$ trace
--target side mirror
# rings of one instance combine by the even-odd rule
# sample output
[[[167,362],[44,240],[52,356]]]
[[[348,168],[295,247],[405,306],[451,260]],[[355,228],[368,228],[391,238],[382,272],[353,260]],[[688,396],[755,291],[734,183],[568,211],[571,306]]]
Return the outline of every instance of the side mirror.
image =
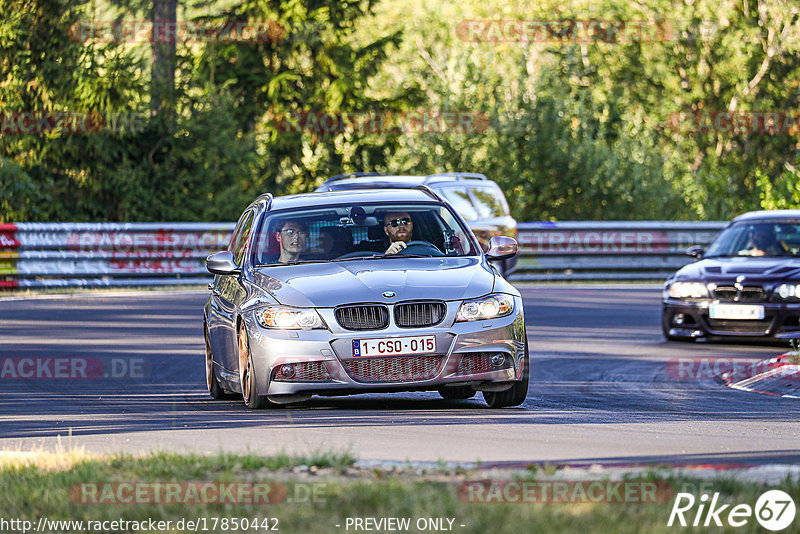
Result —
[[[705,251],[703,247],[698,245],[695,245],[690,247],[686,250],[686,254],[698,260],[704,256]]]
[[[495,236],[490,239],[488,249],[485,254],[489,260],[501,260],[513,257],[518,253],[518,245],[516,240],[512,238],[504,236]]]
[[[241,271],[240,267],[235,263],[233,253],[229,251],[221,251],[209,255],[206,259],[206,268],[210,273],[220,275],[232,275],[239,274]]]

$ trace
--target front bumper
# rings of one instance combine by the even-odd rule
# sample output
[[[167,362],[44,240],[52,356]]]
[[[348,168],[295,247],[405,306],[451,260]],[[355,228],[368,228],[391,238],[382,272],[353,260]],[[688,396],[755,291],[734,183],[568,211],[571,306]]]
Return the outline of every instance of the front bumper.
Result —
[[[244,317],[250,339],[250,349],[257,378],[258,394],[266,396],[293,396],[307,394],[340,394],[412,390],[433,390],[455,384],[469,384],[478,389],[491,389],[503,383],[508,384],[521,378],[525,353],[525,330],[521,298],[514,296],[515,310],[510,316],[497,319],[458,323],[454,321],[460,302],[448,303],[448,311],[443,321],[437,326],[425,328],[399,328],[392,324],[386,329],[361,332],[346,330],[338,325],[332,309],[318,309],[330,330],[267,330],[257,325],[254,320]],[[434,335],[436,339],[436,353],[413,356],[354,357],[352,351],[353,339],[389,338]],[[287,379],[278,374],[284,364],[309,364],[315,369],[313,380]],[[482,363],[491,354],[505,355],[503,367],[493,368]]]
[[[764,306],[764,319],[754,320],[728,319],[710,319],[708,307],[716,302],[708,300],[692,302],[666,298],[663,302],[662,323],[664,332],[676,337],[697,338],[713,336],[757,337],[783,339],[800,338],[800,304],[769,302],[744,302],[740,304]]]

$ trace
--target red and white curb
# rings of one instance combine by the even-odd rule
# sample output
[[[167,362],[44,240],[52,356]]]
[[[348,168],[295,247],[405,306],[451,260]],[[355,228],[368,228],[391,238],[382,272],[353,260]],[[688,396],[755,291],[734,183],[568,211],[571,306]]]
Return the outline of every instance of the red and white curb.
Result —
[[[754,365],[746,367],[742,370],[730,370],[722,373],[716,377],[727,386],[738,390],[794,399],[800,398],[800,364],[790,362],[791,353],[786,353],[779,356],[761,361]]]

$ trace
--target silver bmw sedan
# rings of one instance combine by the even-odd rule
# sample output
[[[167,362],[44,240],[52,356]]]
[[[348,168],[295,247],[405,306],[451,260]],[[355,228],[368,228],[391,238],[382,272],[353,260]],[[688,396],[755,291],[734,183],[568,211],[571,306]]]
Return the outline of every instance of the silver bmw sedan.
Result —
[[[214,399],[241,397],[250,409],[305,401],[315,395],[327,396],[377,392],[436,390],[446,399],[468,399],[480,390],[490,408],[522,405],[526,398],[529,379],[529,359],[521,294],[503,278],[488,261],[510,258],[517,253],[517,242],[510,237],[495,236],[484,254],[470,229],[449,203],[425,185],[406,190],[396,189],[334,192],[276,197],[262,195],[245,209],[232,235],[228,249],[208,256],[207,268],[215,276],[204,312],[207,388]]]

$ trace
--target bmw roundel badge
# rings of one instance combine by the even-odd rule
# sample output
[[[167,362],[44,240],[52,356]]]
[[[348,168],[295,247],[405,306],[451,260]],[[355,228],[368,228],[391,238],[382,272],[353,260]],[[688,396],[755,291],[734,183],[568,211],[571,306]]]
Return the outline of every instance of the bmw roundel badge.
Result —
[[[386,298],[392,298],[396,296],[396,293],[391,291],[386,291],[381,295]]]

